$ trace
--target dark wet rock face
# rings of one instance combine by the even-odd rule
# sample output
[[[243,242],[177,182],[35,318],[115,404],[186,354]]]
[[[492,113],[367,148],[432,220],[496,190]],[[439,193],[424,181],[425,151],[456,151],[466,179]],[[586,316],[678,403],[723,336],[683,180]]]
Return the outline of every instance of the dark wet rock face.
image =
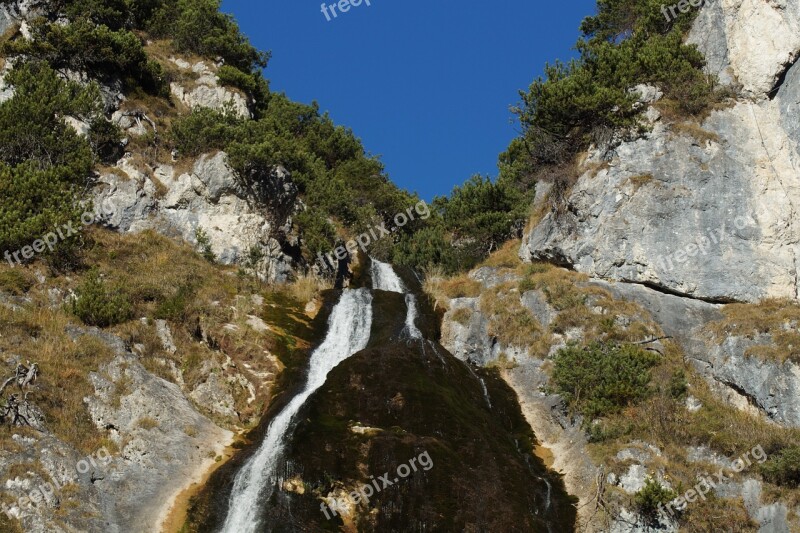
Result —
[[[433,341],[410,338],[403,332],[407,309],[404,294],[373,290],[373,321],[369,346],[337,366],[303,407],[281,462],[279,478],[269,501],[263,502],[262,531],[431,531],[574,531],[575,507],[558,475],[548,471],[541,460],[532,453],[536,438],[522,415],[515,393],[491,371],[471,369]],[[236,472],[231,468],[220,473],[194,507],[190,531],[214,531],[222,519],[217,502],[227,503],[231,477]],[[435,315],[420,294],[416,324],[425,337],[437,330]],[[355,501],[351,493],[360,490],[370,493],[367,501]],[[413,280],[403,274],[405,286],[413,286]]]

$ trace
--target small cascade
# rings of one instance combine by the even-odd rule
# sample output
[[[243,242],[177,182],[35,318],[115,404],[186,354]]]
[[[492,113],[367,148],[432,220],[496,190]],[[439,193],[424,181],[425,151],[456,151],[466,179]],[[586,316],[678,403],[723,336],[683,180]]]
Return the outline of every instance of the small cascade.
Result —
[[[371,258],[370,272],[372,279],[374,289],[400,293],[406,292],[403,282],[395,272],[391,265]]]
[[[418,313],[416,301],[416,297],[412,294],[408,293],[405,296],[405,300],[407,308],[407,314],[405,324],[405,332],[414,340],[421,340],[423,337],[421,332],[417,327],[415,323]]]

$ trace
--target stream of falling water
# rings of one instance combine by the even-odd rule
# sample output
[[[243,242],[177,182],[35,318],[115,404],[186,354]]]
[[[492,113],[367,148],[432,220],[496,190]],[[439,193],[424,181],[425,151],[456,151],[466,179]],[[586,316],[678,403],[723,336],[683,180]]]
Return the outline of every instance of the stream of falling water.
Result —
[[[269,499],[276,480],[276,470],[291,433],[296,415],[311,395],[323,385],[330,371],[343,361],[366,347],[369,340],[372,321],[372,292],[368,289],[344,290],[339,301],[333,309],[328,322],[328,331],[323,342],[312,354],[309,365],[309,373],[305,386],[273,420],[268,427],[264,440],[256,452],[243,466],[236,476],[222,533],[253,533],[259,528],[261,503]],[[390,265],[372,259],[371,272],[374,289],[401,293],[405,293],[404,285]],[[422,335],[415,323],[417,312],[415,296],[406,293],[407,313],[405,330],[412,339],[422,339]]]

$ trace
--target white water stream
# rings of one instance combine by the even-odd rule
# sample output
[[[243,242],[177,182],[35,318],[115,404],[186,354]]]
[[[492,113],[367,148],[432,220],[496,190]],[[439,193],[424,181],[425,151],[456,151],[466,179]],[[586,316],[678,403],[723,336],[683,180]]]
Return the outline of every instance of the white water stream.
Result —
[[[355,353],[365,348],[369,340],[372,320],[372,295],[368,289],[344,290],[328,321],[329,329],[323,342],[311,356],[308,379],[304,388],[275,418],[270,424],[263,442],[256,453],[245,464],[236,476],[230,500],[227,518],[221,532],[226,533],[251,533],[256,531],[259,525],[259,512],[262,504],[269,496],[264,494],[274,486],[276,469],[287,441],[287,434],[297,413],[309,397],[324,384],[328,373],[340,363]]]
[[[372,295],[369,289],[344,290],[329,319],[327,333],[323,343],[312,353],[308,378],[305,386],[271,422],[261,446],[236,475],[230,499],[227,517],[221,533],[252,533],[258,530],[262,503],[268,499],[276,480],[276,472],[296,416],[309,397],[324,384],[330,371],[343,361],[367,346],[369,340],[372,321]],[[403,283],[389,264],[373,260],[370,266],[374,289],[402,293],[406,292]],[[412,339],[422,339],[422,335],[415,323],[417,312],[415,296],[406,293],[407,314],[405,330]]]

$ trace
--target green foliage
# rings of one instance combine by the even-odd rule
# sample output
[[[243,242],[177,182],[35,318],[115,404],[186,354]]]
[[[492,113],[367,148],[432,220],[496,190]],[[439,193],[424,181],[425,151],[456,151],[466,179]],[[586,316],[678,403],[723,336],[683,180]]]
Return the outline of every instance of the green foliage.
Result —
[[[501,175],[519,181],[524,191],[531,188],[531,177],[544,168],[568,164],[575,154],[590,143],[609,139],[613,130],[637,131],[640,127],[637,118],[644,108],[630,90],[638,84],[655,84],[663,90],[666,99],[674,101],[685,114],[701,114],[714,100],[714,80],[703,73],[704,59],[696,47],[683,44],[684,35],[696,13],[684,14],[669,23],[663,15],[661,0],[598,0],[598,15],[585,19],[581,27],[583,36],[577,45],[581,57],[568,63],[557,62],[546,66],[544,76],[534,81],[527,92],[521,93],[521,105],[515,110],[524,132],[500,158]],[[550,180],[556,182],[560,179],[573,180],[575,176],[561,176],[556,173]]]
[[[441,266],[447,274],[474,267],[509,239],[519,236],[526,217],[530,198],[507,180],[492,181],[479,176],[473,176],[469,181],[454,189],[449,197],[439,197],[434,200],[432,216],[422,228],[415,228],[401,239],[395,251],[394,262],[410,266],[425,267],[435,265]]]
[[[790,446],[781,450],[776,454],[772,454],[768,460],[761,467],[761,472],[765,480],[780,486],[790,487],[794,488],[800,486],[800,446]]]
[[[329,219],[356,235],[384,222],[391,229],[394,216],[417,203],[418,199],[400,190],[388,180],[379,161],[366,155],[361,143],[350,130],[334,125],[328,116],[320,114],[317,105],[309,106],[293,102],[282,95],[272,95],[258,120],[241,120],[231,113],[197,109],[174,124],[172,131],[173,142],[182,155],[196,156],[217,149],[227,151],[229,163],[245,186],[261,202],[271,202],[276,195],[274,189],[274,169],[279,166],[286,168],[308,204],[315,208],[297,218],[304,233],[307,260],[321,251],[328,253],[336,238]],[[418,219],[402,229],[397,238],[422,227],[422,222]]]
[[[91,124],[88,136],[89,143],[98,160],[107,164],[112,164],[118,161],[124,153],[124,148],[121,141],[122,136],[122,132],[119,126],[107,120],[97,119]]]
[[[252,74],[246,73],[234,67],[227,65],[223,65],[218,69],[217,76],[220,84],[224,86],[229,86],[238,88],[248,93],[253,93],[256,89],[256,82]]]
[[[136,34],[127,30],[113,30],[104,25],[98,25],[90,20],[82,18],[65,25],[51,22],[44,18],[33,20],[31,27],[31,40],[21,39],[5,43],[2,50],[6,55],[31,57],[43,60],[56,69],[68,69],[79,72],[87,72],[100,77],[120,77],[125,80],[129,86],[140,86],[153,93],[165,94],[166,80],[160,67],[149,61],[141,40]]]
[[[195,238],[196,238],[200,254],[208,261],[213,263],[216,259],[212,249],[210,239],[204,229],[200,227],[198,227],[195,232]]]
[[[250,72],[267,66],[269,54],[259,51],[251,45],[231,16],[220,12],[221,0],[179,0],[160,2],[160,6],[153,10],[146,29],[156,36],[172,38],[178,52],[193,53],[214,59],[221,58],[228,65],[245,72]]]
[[[323,212],[314,207],[310,207],[297,215],[296,219],[298,224],[303,230],[305,245],[305,249],[307,254],[306,259],[309,261],[314,261],[319,253],[326,254],[331,253],[336,245],[336,234],[335,229],[328,221]]]
[[[553,380],[557,392],[562,395],[572,408],[580,412],[589,420],[617,412],[626,406],[638,402],[650,394],[651,369],[659,363],[658,355],[629,344],[618,345],[595,342],[586,347],[569,346],[558,351],[554,358]]]
[[[657,481],[650,477],[645,480],[645,486],[635,494],[634,499],[637,508],[640,514],[649,520],[651,524],[657,522],[659,511],[659,507],[668,503],[677,497],[677,493],[675,491],[665,488]]]
[[[77,289],[77,297],[72,303],[72,312],[87,325],[101,327],[109,327],[129,320],[132,316],[133,310],[127,295],[119,287],[108,288],[97,271],[93,270],[89,272],[83,284]]]
[[[192,286],[183,285],[179,287],[175,294],[159,302],[155,312],[155,319],[183,321],[186,317],[192,300]]]
[[[19,63],[9,74],[7,80],[15,89],[14,96],[0,105],[0,249],[17,250],[68,223],[78,226],[83,209],[80,204],[81,194],[92,166],[92,154],[89,144],[64,122],[63,116],[74,116],[93,124],[106,120],[99,115],[99,98],[96,86],[82,87],[77,84],[61,80],[49,66],[38,62]],[[61,241],[58,248],[63,253],[72,243]]]
[[[669,387],[669,393],[671,397],[680,400],[684,399],[686,397],[688,390],[688,383],[685,372],[682,370],[676,370],[673,374],[670,380]]]

